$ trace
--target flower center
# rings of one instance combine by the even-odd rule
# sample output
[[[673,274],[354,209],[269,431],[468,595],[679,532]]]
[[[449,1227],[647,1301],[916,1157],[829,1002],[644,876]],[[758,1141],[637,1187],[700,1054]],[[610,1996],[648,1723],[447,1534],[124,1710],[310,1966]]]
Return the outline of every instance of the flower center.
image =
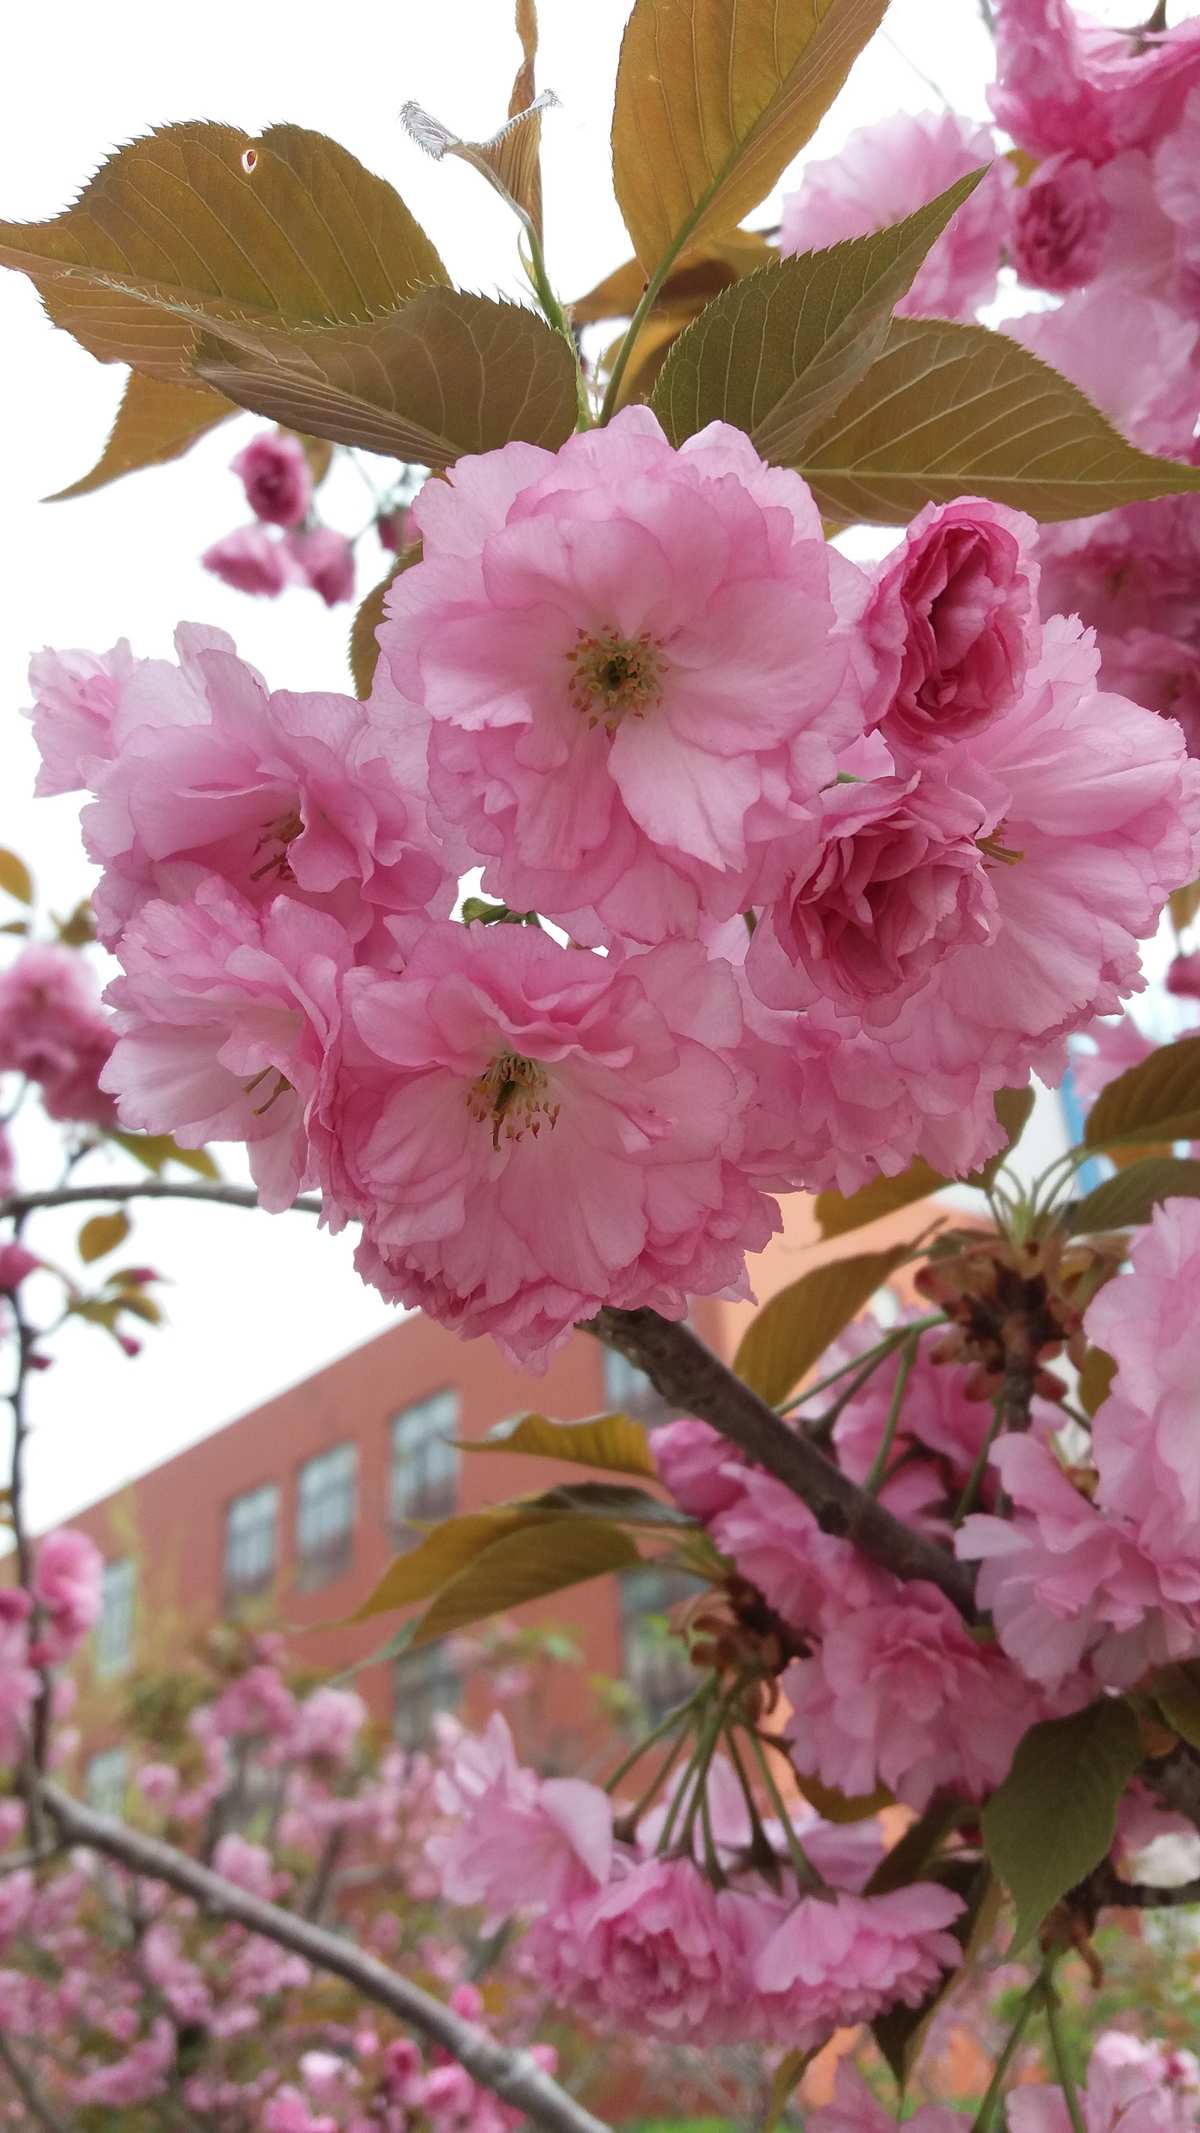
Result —
[[[273,1072],[275,1076],[274,1084],[263,1101],[252,1107],[252,1116],[260,1117],[270,1110],[280,1097],[292,1091],[293,1085],[280,1071],[266,1066],[244,1086],[246,1095],[252,1095],[257,1093]]]
[[[634,639],[626,638],[610,628],[593,634],[580,630],[574,647],[565,655],[572,670],[568,690],[574,707],[586,716],[591,727],[602,724],[611,735],[626,713],[642,718],[647,704],[661,702],[661,646],[646,632]]]
[[[250,879],[255,882],[275,872],[281,882],[294,880],[288,857],[288,850],[291,842],[300,834],[304,826],[298,809],[294,809],[265,825],[255,848],[254,857],[265,854],[258,865],[252,869]]]
[[[492,1147],[499,1151],[501,1131],[509,1141],[519,1140],[527,1129],[536,1138],[544,1121],[553,1129],[559,1114],[560,1104],[548,1101],[549,1078],[544,1067],[537,1061],[506,1051],[498,1054],[486,1071],[469,1084],[466,1103],[472,1116],[481,1122],[492,1119]]]
[[[976,839],[976,847],[985,858],[994,862],[1010,866],[1018,864],[1024,857],[1024,852],[1005,846],[1004,839],[1006,824],[1002,821],[995,831],[987,836]]]

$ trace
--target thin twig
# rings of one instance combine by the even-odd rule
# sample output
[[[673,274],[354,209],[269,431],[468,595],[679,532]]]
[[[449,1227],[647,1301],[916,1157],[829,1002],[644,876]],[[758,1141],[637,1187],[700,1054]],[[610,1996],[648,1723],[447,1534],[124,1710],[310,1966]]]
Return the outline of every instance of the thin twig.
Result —
[[[10,1195],[0,1201],[0,1219],[18,1218],[40,1209],[98,1201],[121,1203],[139,1199],[194,1201],[256,1209],[260,1204],[256,1188],[224,1181],[193,1183],[154,1179],[58,1187],[35,1193]],[[293,1202],[290,1211],[321,1213],[322,1202],[317,1196],[302,1196]]]
[[[933,1582],[969,1620],[975,1617],[972,1574],[938,1542],[908,1527],[848,1476],[734,1375],[684,1324],[667,1321],[650,1309],[623,1311],[604,1308],[584,1327],[644,1370],[662,1396],[682,1412],[704,1420],[758,1465],[775,1475],[810,1507],[824,1531],[849,1539],[863,1554],[901,1578]]]
[[[63,2118],[50,2103],[32,2072],[23,2063],[3,2031],[0,2029],[0,2062],[30,2117],[44,2129],[44,2133],[74,2133],[71,2123]]]
[[[176,1889],[206,1910],[301,1956],[322,1971],[340,1977],[366,1998],[384,2007],[417,2032],[445,2049],[478,2083],[552,2133],[611,2133],[611,2129],[563,2090],[528,2053],[504,2047],[484,2031],[340,1936],[239,1888],[171,1846],[81,1805],[53,1784],[44,1781],[41,1794],[47,1812],[66,1839],[118,1862],[128,1870]]]

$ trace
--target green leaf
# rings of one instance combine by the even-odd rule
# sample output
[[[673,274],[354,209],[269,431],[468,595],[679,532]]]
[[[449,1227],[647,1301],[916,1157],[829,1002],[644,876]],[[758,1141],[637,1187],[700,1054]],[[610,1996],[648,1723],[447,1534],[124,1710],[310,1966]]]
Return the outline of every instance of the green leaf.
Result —
[[[966,1966],[943,1971],[933,1989],[916,2008],[899,2003],[887,2009],[870,2024],[870,2032],[903,2095],[914,2066],[925,2043],[929,2024],[935,2012],[962,1980]],[[950,1929],[967,1954],[979,1948],[994,1928],[998,1899],[997,1885],[986,1867],[967,1859],[944,1862],[934,1877],[962,1898],[965,1907]]]
[[[1071,1716],[1036,1724],[1019,1744],[1010,1772],[983,1810],[982,1823],[987,1857],[1016,1902],[1016,1924],[1010,1955],[1027,1944],[1054,1905],[1107,1855],[1113,1841],[1118,1803],[1144,1752],[1135,1714],[1123,1699],[1103,1698]]]
[[[1007,336],[980,326],[899,317],[893,320],[883,352],[820,430],[790,460],[808,480],[823,516],[837,523],[864,521],[891,525],[905,523],[925,505],[974,492],[1046,520],[1078,518],[1129,502],[1200,489],[1200,469],[1152,457],[1128,443],[1079,389]]]
[[[416,1548],[396,1558],[351,1619],[358,1621],[380,1613],[393,1611],[427,1598],[503,1536],[526,1524],[535,1522],[539,1514],[529,1514],[523,1507],[501,1506],[487,1511],[459,1514],[435,1525]]]
[[[109,1214],[98,1214],[86,1220],[79,1231],[77,1246],[80,1259],[85,1263],[92,1263],[117,1248],[130,1234],[131,1225],[128,1216],[119,1209]]]
[[[1153,1678],[1149,1689],[1166,1721],[1191,1747],[1200,1748],[1200,1667],[1194,1662],[1186,1662],[1162,1668]]]
[[[887,1852],[873,1871],[866,1885],[866,1894],[882,1895],[928,1876],[930,1868],[946,1838],[956,1829],[960,1816],[958,1802],[936,1801],[919,1816]]]
[[[766,1302],[742,1337],[733,1364],[736,1374],[768,1403],[777,1404],[790,1393],[827,1348],[861,1310],[909,1251],[905,1244],[881,1252],[843,1258],[812,1269]]]
[[[1095,1149],[1149,1142],[1163,1142],[1200,1137],[1200,1037],[1192,1035],[1161,1046],[1105,1086],[1090,1111],[1084,1133],[1085,1146]]]
[[[1160,1202],[1171,1196],[1200,1197],[1200,1160],[1158,1156],[1135,1162],[1104,1182],[1064,1211],[1065,1226],[1072,1235],[1130,1227],[1147,1222]]]
[[[371,694],[380,651],[377,634],[386,612],[386,595],[395,577],[421,559],[422,543],[416,542],[405,548],[394,560],[384,577],[363,600],[356,613],[350,635],[349,658],[356,695],[363,700]]]
[[[818,2046],[807,2050],[794,2049],[787,2052],[779,2062],[773,2074],[762,2133],[774,2133],[796,2087],[815,2056]]]
[[[843,1235],[932,1195],[956,1181],[979,1189],[989,1186],[1020,1138],[1033,1107],[1033,1089],[1000,1089],[993,1098],[994,1110],[1007,1135],[1004,1148],[964,1180],[954,1181],[937,1172],[920,1157],[900,1176],[876,1178],[847,1197],[828,1189],[816,1197],[816,1212],[823,1237]]]
[[[677,445],[713,421],[728,421],[748,433],[763,456],[776,463],[791,463],[815,427],[829,415],[884,347],[894,304],[906,292],[930,248],[985,173],[977,169],[902,221],[826,249],[779,261],[736,282],[707,306],[670,349],[651,398],[668,438]]]
[[[418,1624],[412,1641],[415,1648],[497,1613],[505,1613],[531,1601],[613,1571],[637,1566],[643,1560],[634,1541],[618,1526],[566,1517],[516,1529],[491,1543],[444,1586]]]
[[[869,1795],[847,1796],[810,1775],[798,1770],[795,1782],[801,1794],[825,1821],[840,1825],[856,1823],[876,1816],[885,1808],[895,1804],[894,1794],[885,1786],[880,1785]]]
[[[600,1517],[621,1524],[692,1529],[696,1522],[670,1500],[653,1496],[642,1489],[610,1482],[588,1481],[558,1485],[534,1497],[519,1500],[531,1511],[547,1514],[564,1514],[584,1518]]]
[[[612,132],[615,191],[638,259],[648,273],[707,236],[729,231],[770,191],[837,95],[853,61],[882,19],[887,0],[731,0],[636,0],[622,42]]]
[[[577,414],[576,370],[568,342],[529,308],[435,287],[379,320],[298,331],[229,326],[200,337],[196,373],[241,405],[317,436],[442,470],[464,455],[491,451],[517,439],[557,449],[574,432]]]
[[[610,1413],[567,1424],[531,1413],[499,1425],[484,1438],[465,1447],[470,1450],[527,1454],[547,1459],[564,1460],[605,1470],[656,1478],[657,1472],[644,1425],[624,1413]]]
[[[17,900],[27,905],[33,904],[34,888],[31,874],[24,861],[15,852],[0,848],[0,888]]]
[[[174,1163],[208,1179],[215,1180],[220,1178],[219,1168],[206,1148],[183,1148],[169,1135],[152,1135],[112,1129],[107,1136],[121,1146],[146,1168],[156,1175],[160,1174],[168,1163]]]
[[[1107,1352],[1096,1346],[1089,1346],[1078,1378],[1078,1392],[1080,1403],[1089,1417],[1093,1416],[1108,1396],[1116,1373],[1116,1362]]]
[[[131,371],[107,442],[97,464],[86,474],[44,500],[49,502],[72,499],[91,492],[130,473],[179,458],[204,434],[239,411],[235,405],[208,387]]]
[[[87,184],[76,202],[55,219],[33,224],[0,223],[0,263],[28,273],[53,319],[102,361],[120,361],[160,379],[188,380],[197,330],[236,321],[284,330],[380,318],[422,287],[447,280],[439,256],[392,187],[326,136],[291,125],[275,125],[256,138],[235,127],[205,121],[169,125],[117,151]]]

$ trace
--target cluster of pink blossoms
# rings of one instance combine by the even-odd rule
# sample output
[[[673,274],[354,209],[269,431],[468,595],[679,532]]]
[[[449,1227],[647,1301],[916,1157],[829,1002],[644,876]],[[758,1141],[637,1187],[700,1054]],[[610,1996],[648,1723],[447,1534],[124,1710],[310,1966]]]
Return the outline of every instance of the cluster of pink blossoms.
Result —
[[[899,312],[967,320],[996,298],[998,270],[1006,260],[1026,289],[1052,296],[1003,321],[1003,329],[1076,383],[1136,442],[1153,452],[1191,460],[1200,416],[1200,24],[1121,29],[1096,22],[1064,0],[995,0],[997,79],[990,95],[995,118],[1033,167],[1019,179],[992,129],[950,112],[896,115],[852,133],[837,157],[805,166],[801,186],[782,203],[781,250],[788,255],[866,233],[911,212],[970,171],[990,162],[989,173],[932,248]],[[1181,721],[1193,751],[1200,753],[1200,507],[1194,496],[1177,496],[1039,530],[1042,614],[1075,613],[1097,630],[1105,685]]]
[[[317,592],[329,607],[352,598],[356,570],[352,545],[340,532],[313,519],[313,478],[302,442],[288,431],[260,432],[232,461],[232,470],[241,478],[254,520],[215,542],[200,558],[204,566],[236,590],[273,598],[290,585],[306,586]]]
[[[1091,2050],[1086,2083],[1079,2086],[1075,2099],[1085,2133],[1169,2133],[1190,2133],[1200,2115],[1200,2068],[1191,2052],[1173,2052],[1115,2029],[1100,2032]],[[810,2113],[807,2122],[813,2133],[894,2133],[895,2121],[849,2062],[839,2068],[834,2100]],[[1060,2085],[1022,2082],[1011,2087],[1005,2099],[1006,2122],[1012,2133],[1069,2133],[1076,2121]],[[904,2120],[917,2133],[969,2133],[971,2118],[950,2106],[925,2104]]]
[[[619,1806],[599,1787],[580,1780],[543,1780],[517,1762],[505,1720],[497,1714],[484,1735],[464,1741],[442,1784],[440,1800],[449,1822],[427,1847],[449,1900],[480,1905],[491,1919],[519,1912],[532,1921],[522,1944],[522,1962],[555,2001],[598,2028],[678,2043],[761,2042],[808,2048],[823,2042],[838,2026],[868,2019],[895,2003],[917,2007],[962,1954],[950,1927],[963,1907],[958,1896],[931,1881],[877,1896],[861,1892],[875,1859],[867,1846],[814,1819],[803,1831],[807,1856],[827,1877],[818,1887],[798,1885],[778,1827],[779,1866],[770,1880],[746,1864],[750,1831],[732,1769],[718,1760],[708,1774],[706,1816],[722,1863],[722,1885],[716,1888],[697,1857],[656,1851],[663,1815],[647,1816],[634,1842],[620,1833]]]
[[[424,557],[392,583],[370,698],[273,692],[216,631],[181,629],[178,663],[44,654],[33,673],[44,789],[90,788],[84,837],[103,874],[96,901],[101,935],[124,969],[110,990],[119,1040],[104,1077],[125,1125],[245,1144],[266,1206],[319,1186],[329,1224],[361,1223],[360,1270],[385,1293],[535,1365],[601,1304],[683,1314],[691,1293],[745,1294],[745,1261],[779,1226],[773,1193],[898,1173],[917,1155],[960,1175],[998,1147],[994,1091],[1064,1067],[1065,1037],[1139,986],[1138,950],[1171,890],[1200,872],[1200,778],[1174,725],[1098,688],[1096,647],[1076,621],[1039,619],[1031,522],[979,499],[926,509],[872,574],[830,549],[802,478],[761,462],[745,435],[717,423],[675,451],[644,407],[550,451],[517,442],[429,481],[413,509]],[[488,926],[451,920],[459,879],[474,864],[503,909]]]
[[[0,1767],[17,1763],[28,1739],[35,1705],[40,1693],[39,1670],[69,1659],[93,1626],[100,1612],[102,1559],[96,1546],[82,1533],[64,1528],[47,1536],[36,1549],[30,1590],[13,1585],[0,1589]]]
[[[1002,1437],[990,1457],[1014,1509],[1007,1519],[979,1513],[965,1520],[956,1539],[960,1556],[981,1562],[978,1599],[992,1613],[1001,1645],[1030,1682],[1055,1690],[1083,1671],[1091,1689],[1128,1687],[1157,1665],[1193,1656],[1200,1647],[1200,1470],[1194,1425],[1194,1391],[1200,1344],[1192,1301],[1200,1264],[1200,1206],[1177,1198],[1164,1203],[1133,1248],[1131,1271],[1102,1290],[1085,1314],[1085,1330],[1118,1366],[1112,1390],[1093,1416],[1089,1471],[1067,1471],[1052,1444],[1022,1434]]]

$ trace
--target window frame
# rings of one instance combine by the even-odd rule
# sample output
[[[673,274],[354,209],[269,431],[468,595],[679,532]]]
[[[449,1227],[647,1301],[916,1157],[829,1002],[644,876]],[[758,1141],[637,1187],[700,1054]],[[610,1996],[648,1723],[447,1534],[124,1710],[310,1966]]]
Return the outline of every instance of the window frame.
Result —
[[[94,1633],[92,1653],[93,1672],[99,1681],[116,1679],[130,1668],[134,1655],[136,1600],[136,1566],[132,1557],[127,1555],[104,1563],[101,1578],[101,1606]],[[114,1620],[122,1624],[123,1632],[118,1649],[114,1649]],[[119,1578],[121,1582],[119,1594],[114,1591]]]
[[[239,1493],[226,1501],[223,1528],[222,1587],[226,1605],[233,1605],[269,1591],[278,1574],[280,1547],[280,1515],[282,1504],[282,1492],[278,1481],[265,1481]],[[260,1572],[235,1573],[234,1559],[238,1541],[245,1545],[247,1534],[256,1537],[260,1529],[269,1530],[270,1542],[266,1568]],[[240,1532],[235,1530],[237,1515],[243,1506],[270,1497],[269,1517],[247,1523]]]
[[[389,1478],[386,1516],[392,1543],[401,1552],[419,1545],[421,1523],[433,1523],[453,1514],[458,1506],[462,1455],[451,1440],[461,1427],[461,1400],[457,1387],[444,1386],[410,1403],[392,1415],[389,1422]],[[401,1459],[401,1440],[407,1425],[413,1440]],[[416,1474],[416,1487],[399,1487],[402,1476]],[[432,1462],[423,1456],[433,1447],[439,1448]]]
[[[400,1747],[412,1754],[430,1745],[436,1717],[441,1713],[455,1711],[460,1706],[465,1686],[465,1676],[454,1663],[449,1639],[441,1639],[417,1650],[400,1653],[392,1665],[392,1737]],[[402,1705],[409,1711],[419,1706],[422,1714],[418,1726],[402,1726],[400,1719]]]
[[[311,1590],[335,1581],[346,1573],[354,1559],[358,1504],[358,1443],[349,1437],[310,1456],[298,1467],[295,1524],[295,1572],[298,1589]],[[307,1530],[314,1522],[314,1507],[341,1500],[345,1503],[347,1515],[340,1523],[332,1524],[316,1515],[316,1532]],[[337,1460],[345,1461],[345,1480],[327,1481],[321,1487],[305,1484],[316,1468],[332,1469]]]

